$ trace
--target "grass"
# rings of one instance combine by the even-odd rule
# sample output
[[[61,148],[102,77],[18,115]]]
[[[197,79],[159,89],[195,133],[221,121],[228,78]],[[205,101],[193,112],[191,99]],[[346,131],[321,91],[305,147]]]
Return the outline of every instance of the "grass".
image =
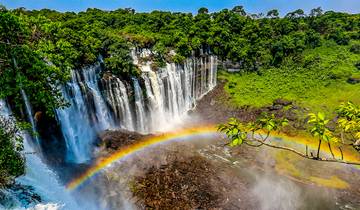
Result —
[[[349,77],[359,75],[360,71],[355,67],[355,63],[360,62],[360,55],[352,53],[349,50],[352,44],[359,43],[354,41],[349,46],[339,46],[332,42],[328,41],[322,46],[315,49],[310,49],[303,52],[303,58],[301,62],[295,64],[291,61],[285,61],[283,67],[262,70],[260,75],[256,73],[228,73],[223,71],[219,74],[219,78],[227,81],[224,88],[231,97],[230,105],[235,107],[239,107],[247,105],[255,107],[260,107],[272,104],[275,99],[281,98],[294,101],[300,106],[308,108],[313,112],[322,111],[326,113],[332,113],[335,108],[343,101],[351,101],[360,105],[360,84],[349,84],[347,81]]]

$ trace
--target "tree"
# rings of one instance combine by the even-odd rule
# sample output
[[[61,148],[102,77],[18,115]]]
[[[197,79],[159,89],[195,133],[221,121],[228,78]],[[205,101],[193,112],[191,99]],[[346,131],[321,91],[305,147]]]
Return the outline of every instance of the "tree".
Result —
[[[331,145],[330,143],[331,141],[336,142],[337,140],[332,134],[330,130],[327,127],[328,122],[329,124],[329,120],[325,118],[325,116],[323,113],[319,112],[318,114],[310,113],[308,123],[312,125],[310,129],[311,134],[319,139],[319,141],[316,158],[319,159],[320,157],[320,152],[322,140],[323,141],[327,142],[330,151],[334,159],[335,159],[335,157],[332,151]]]
[[[323,13],[323,9],[322,11],[321,7],[317,7],[317,8],[312,9],[310,13],[310,16],[313,17],[317,17],[322,15]]]
[[[209,10],[207,8],[203,7],[198,10],[198,14],[208,14],[209,12]]]
[[[353,44],[350,49],[350,52],[357,54],[360,54],[360,44]]]
[[[350,41],[350,39],[348,35],[341,29],[339,28],[334,29],[329,35],[328,38],[334,40],[337,44],[342,45],[348,45]]]
[[[291,19],[304,17],[305,15],[304,11],[302,9],[298,9],[285,15],[286,18],[290,18]]]
[[[23,105],[20,92],[22,89],[27,91],[32,104],[37,108],[44,109],[48,115],[52,116],[54,114],[53,110],[66,105],[58,89],[59,85],[67,79],[67,72],[63,72],[58,68],[56,66],[50,65],[36,52],[31,48],[32,46],[30,42],[31,38],[30,34],[30,30],[22,20],[8,12],[0,13],[0,40],[5,40],[0,42],[0,58],[3,67],[0,72],[0,82],[2,86],[0,94],[0,98],[6,98],[13,102],[19,109],[22,103]]]
[[[267,17],[273,18],[277,18],[279,15],[279,14],[278,10],[274,9],[269,11],[268,10]]]
[[[23,149],[22,138],[19,134],[19,130],[17,126],[12,119],[7,119],[0,116],[0,188],[13,182],[15,178],[24,174],[25,172],[25,160],[21,152]]]
[[[136,76],[139,74],[138,70],[134,64],[132,59],[130,55],[130,50],[125,40],[118,36],[114,36],[110,35],[106,41],[104,43],[102,48],[106,52],[104,62],[105,60],[105,65],[108,71],[119,77],[128,78],[129,78],[133,75]]]
[[[360,162],[345,161],[343,155],[341,147],[338,147],[341,153],[341,159],[336,158],[333,152],[332,143],[339,143],[335,133],[327,127],[329,122],[323,113],[313,114],[314,113],[309,114],[308,124],[311,126],[309,130],[312,135],[317,138],[319,142],[318,144],[316,157],[312,153],[308,155],[308,148],[307,144],[305,153],[293,148],[271,143],[268,139],[269,139],[272,132],[280,131],[285,126],[288,124],[288,120],[283,118],[277,119],[274,115],[270,115],[263,113],[255,122],[243,123],[235,118],[230,118],[227,123],[219,125],[218,130],[226,134],[230,142],[227,145],[234,147],[235,146],[247,145],[253,147],[259,147],[264,146],[282,150],[285,150],[296,154],[307,159],[319,161],[331,162],[335,162],[356,165],[360,165]],[[346,117],[348,121],[353,121],[349,119],[350,115],[352,120],[356,114],[356,119],[359,120],[359,109],[348,103],[347,105],[342,104],[338,110],[339,116]],[[324,140],[327,144],[330,152],[333,158],[328,158],[320,157],[321,145]],[[357,125],[355,130],[351,130],[356,138],[360,140],[360,130],[359,121],[355,121]],[[339,128],[349,128],[346,132],[350,132],[350,129],[349,124],[353,124],[353,122],[346,122]],[[341,119],[338,123],[342,124]]]
[[[235,6],[232,10],[232,12],[236,13],[242,16],[245,16],[246,14],[245,10],[244,10],[243,6]]]

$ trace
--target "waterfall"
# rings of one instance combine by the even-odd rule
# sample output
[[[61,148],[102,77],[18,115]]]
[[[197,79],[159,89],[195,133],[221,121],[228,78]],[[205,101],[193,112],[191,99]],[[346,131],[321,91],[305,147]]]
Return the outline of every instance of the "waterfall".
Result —
[[[96,125],[98,130],[103,130],[109,128],[113,126],[113,120],[103,98],[101,93],[100,92],[98,83],[99,79],[98,75],[96,71],[99,70],[99,66],[94,67],[91,67],[82,71],[82,72],[84,76],[84,81],[85,85],[90,91],[93,97],[94,101],[95,108],[94,112],[96,116]]]
[[[24,151],[27,155],[25,156],[26,160],[26,173],[24,176],[17,178],[18,182],[24,185],[33,186],[36,193],[40,195],[43,202],[50,203],[57,203],[64,207],[64,209],[69,209],[73,210],[80,209],[77,205],[75,201],[65,188],[64,186],[59,183],[57,176],[41,159],[39,153],[32,153],[37,149],[33,147],[31,143],[31,135],[24,131],[19,134],[23,137],[24,147]],[[0,100],[0,115],[5,118],[10,119],[12,114],[5,101]],[[21,200],[17,201],[18,205],[21,205]]]
[[[58,181],[57,175],[42,161],[40,156],[36,154],[27,154],[26,157],[26,175],[19,178],[16,180],[21,184],[34,187],[36,193],[40,195],[42,199],[42,202],[51,203],[57,203],[65,209],[80,209],[71,195],[62,184]],[[22,134],[24,141],[24,150],[26,153],[30,153],[34,151],[29,142],[32,138],[26,133]]]
[[[21,95],[25,105],[26,110],[26,114],[29,122],[30,122],[34,138],[36,142],[37,151],[41,151],[40,141],[38,136],[37,127],[34,120],[34,115],[32,107],[28,98],[24,90],[22,88],[21,90]]]
[[[62,93],[65,99],[66,100],[71,103],[70,107],[63,109],[57,109],[56,112],[57,118],[60,124],[63,135],[66,143],[67,151],[67,159],[71,161],[77,162],[81,162],[85,161],[89,158],[90,154],[90,147],[91,141],[95,136],[95,132],[92,126],[91,121],[89,117],[89,111],[84,99],[80,88],[80,84],[77,82],[76,73],[72,70],[72,81],[62,88]]]
[[[91,159],[93,143],[98,133],[107,129],[122,128],[143,133],[147,133],[170,130],[176,125],[182,122],[188,111],[195,107],[196,101],[216,86],[217,60],[215,56],[202,56],[198,58],[189,58],[182,64],[167,63],[165,67],[153,69],[150,62],[141,65],[138,57],[142,58],[153,54],[148,50],[137,51],[133,50],[131,55],[141,70],[141,77],[134,78],[130,81],[124,81],[106,71],[100,79],[101,67],[100,63],[85,69],[71,71],[71,81],[61,88],[63,96],[70,104],[68,108],[55,110],[66,143],[67,151],[67,161],[81,163]]]
[[[105,86],[105,90],[106,98],[112,109],[114,113],[116,119],[120,126],[121,127],[125,129],[133,131],[135,131],[133,118],[130,105],[129,100],[128,92],[124,83],[118,78],[112,76],[108,78],[103,80],[104,86]]]
[[[100,91],[98,83],[99,78],[98,75],[98,71],[101,65],[95,65],[95,66],[79,71],[71,70],[71,81],[66,84],[62,89],[62,93],[64,97],[70,104],[70,106],[66,108],[56,110],[56,115],[59,123],[66,143],[67,151],[67,161],[81,163],[91,159],[91,150],[93,142],[96,136],[97,132],[113,127],[114,123],[107,105]]]
[[[147,125],[146,118],[144,101],[143,97],[142,90],[137,79],[133,78],[134,87],[135,103],[136,121],[137,129],[139,132],[144,133],[147,131],[146,128]]]

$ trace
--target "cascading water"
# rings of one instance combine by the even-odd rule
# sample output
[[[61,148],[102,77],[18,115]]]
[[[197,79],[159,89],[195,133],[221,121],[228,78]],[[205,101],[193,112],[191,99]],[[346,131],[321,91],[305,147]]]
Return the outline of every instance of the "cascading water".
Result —
[[[31,146],[34,144],[31,144],[32,138],[27,132],[23,131],[19,134],[23,137],[24,143],[24,151],[26,155],[26,174],[23,176],[18,178],[17,182],[23,185],[30,186],[34,187],[35,192],[41,196],[42,202],[47,203],[55,203],[59,204],[58,207],[63,206],[63,209],[68,209],[75,210],[80,209],[70,194],[66,191],[65,187],[60,184],[58,180],[57,175],[50,169],[47,166],[42,160],[39,152],[33,152],[38,149]],[[4,100],[0,100],[0,115],[5,118],[11,119],[11,112]],[[22,200],[17,200],[18,208],[22,207]],[[24,93],[25,98],[27,98],[25,92]],[[1,210],[1,204],[0,207]]]
[[[84,87],[88,87],[92,96],[94,102],[93,103],[95,107],[94,112],[96,116],[96,122],[97,130],[103,130],[109,128],[113,126],[113,120],[111,116],[107,106],[99,89],[99,85],[98,84],[99,80],[98,71],[100,70],[100,66],[94,66],[96,67],[91,67],[82,71],[84,78],[84,83],[85,83]]]
[[[134,131],[134,123],[130,105],[129,100],[128,92],[124,83],[118,78],[112,76],[106,79],[103,79],[103,85],[106,86],[105,89],[106,98],[112,109],[114,113],[115,117],[117,121],[121,127],[131,131]]]
[[[196,106],[196,101],[216,86],[216,57],[210,56],[205,56],[198,58],[188,58],[183,65],[168,63],[164,68],[152,69],[150,63],[140,64],[139,59],[135,60],[142,72],[140,78],[134,78],[130,81],[124,81],[113,75],[104,76],[100,78],[101,67],[100,63],[88,68],[71,72],[71,81],[61,87],[62,94],[71,106],[55,110],[57,120],[60,126],[65,142],[67,151],[66,156],[68,162],[82,163],[90,160],[94,141],[98,133],[107,129],[118,128],[123,128],[143,133],[148,133],[168,130],[181,121],[188,111]],[[40,145],[37,136],[33,145],[33,136],[23,132],[25,152],[30,153],[35,152],[37,153],[26,155],[26,175],[17,179],[20,184],[33,186],[35,190],[42,198],[45,203],[56,203],[60,205],[66,205],[62,208],[74,210],[80,209],[70,194],[58,180],[57,176],[42,160],[40,149],[35,147]],[[32,124],[33,132],[36,133],[36,125],[32,108],[25,91],[21,90],[21,94],[24,100],[28,121]],[[1,109],[1,115],[10,115],[6,105],[4,101],[0,101]],[[152,51],[146,51],[139,53],[143,56],[148,56]]]
[[[71,106],[65,109],[60,109],[56,110],[57,118],[61,126],[61,129],[66,143],[67,151],[67,157],[69,161],[79,162],[86,161],[89,157],[91,140],[95,137],[95,132],[91,125],[88,108],[83,97],[81,90],[80,85],[77,81],[77,79],[75,71],[72,71],[72,81],[67,84],[62,90],[63,95],[66,100],[71,103]]]
[[[41,149],[40,144],[40,139],[39,141],[36,125],[34,119],[33,109],[32,108],[28,98],[24,90],[22,88],[21,90],[21,95],[25,105],[27,117],[29,122],[30,122],[33,134],[36,141],[36,146],[38,151],[42,150]]]
[[[81,71],[71,71],[72,78],[73,79],[62,88],[63,97],[72,105],[64,109],[57,109],[56,114],[66,143],[67,151],[67,161],[80,163],[89,160],[91,157],[91,150],[93,141],[96,136],[96,133],[112,127],[114,123],[107,106],[99,89],[98,83],[99,79],[97,74],[100,67],[99,64]]]
[[[137,119],[136,123],[137,129],[139,132],[143,133],[147,132],[146,126],[147,124],[146,119],[144,99],[143,97],[142,90],[137,79],[133,78],[134,87],[135,103],[135,111],[137,118],[135,119]]]
[[[143,133],[147,133],[170,130],[181,121],[188,111],[196,105],[196,101],[216,86],[216,76],[217,66],[215,56],[202,56],[198,58],[188,58],[183,65],[167,63],[165,68],[151,69],[151,63],[139,64],[139,57],[148,56],[153,53],[147,49],[139,52],[133,50],[132,54],[134,62],[142,71],[141,78],[134,78],[130,81],[126,82],[110,74],[105,74],[100,80],[99,75],[101,68],[99,63],[89,68],[76,71],[72,71],[72,80],[62,88],[64,98],[71,104],[69,108],[55,110],[66,143],[67,161],[81,163],[91,159],[91,150],[93,142],[99,132],[113,128],[123,128]]]

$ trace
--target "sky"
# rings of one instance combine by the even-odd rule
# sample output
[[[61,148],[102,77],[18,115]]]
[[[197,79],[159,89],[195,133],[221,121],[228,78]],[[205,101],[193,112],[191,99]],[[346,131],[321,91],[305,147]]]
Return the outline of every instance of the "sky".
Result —
[[[312,9],[320,6],[324,10],[331,10],[352,13],[360,13],[360,0],[0,0],[0,3],[10,9],[21,7],[25,7],[27,9],[39,9],[46,8],[61,11],[72,11],[77,12],[86,10],[88,8],[97,8],[105,10],[114,10],[120,8],[132,8],[139,12],[147,12],[155,10],[161,10],[181,12],[191,12],[196,13],[199,7],[206,7],[212,12],[221,10],[225,8],[230,9],[237,5],[241,5],[245,7],[246,12],[255,13],[266,12],[272,9],[278,9],[282,15],[300,8],[304,10],[307,14]]]

